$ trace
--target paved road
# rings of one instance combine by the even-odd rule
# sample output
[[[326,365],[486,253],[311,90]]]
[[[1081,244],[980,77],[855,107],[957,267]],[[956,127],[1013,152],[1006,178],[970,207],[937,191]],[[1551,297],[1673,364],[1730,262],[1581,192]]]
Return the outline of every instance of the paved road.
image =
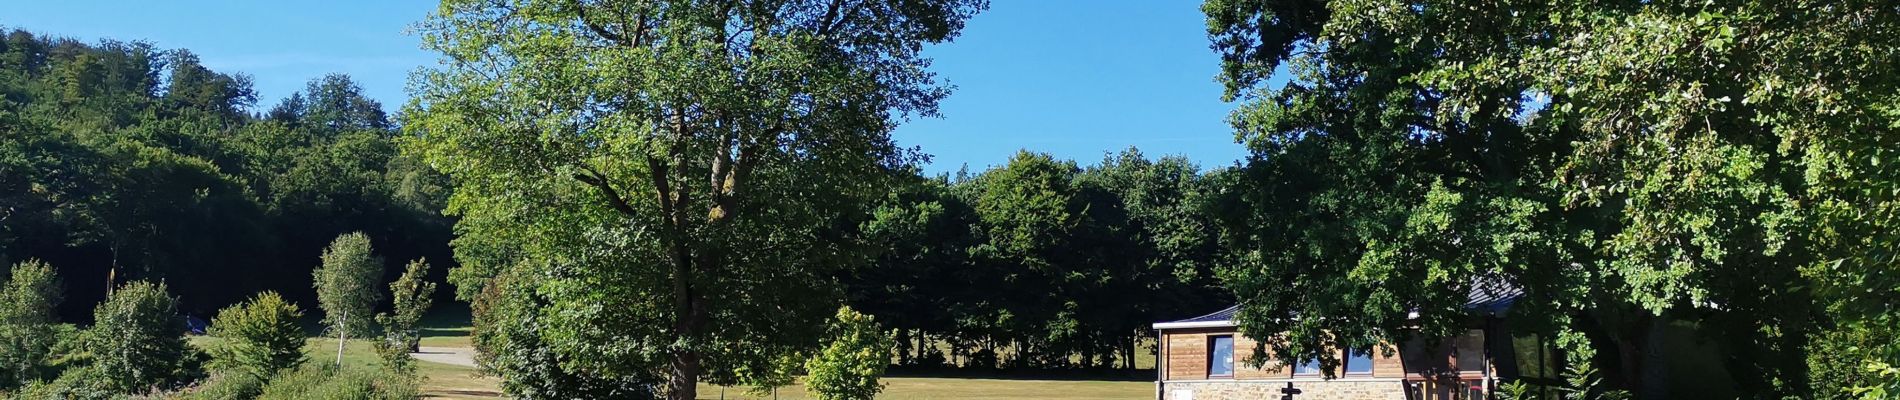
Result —
[[[415,359],[427,362],[446,364],[470,367],[476,367],[473,348],[449,347],[425,347],[419,347],[419,351],[411,354]]]

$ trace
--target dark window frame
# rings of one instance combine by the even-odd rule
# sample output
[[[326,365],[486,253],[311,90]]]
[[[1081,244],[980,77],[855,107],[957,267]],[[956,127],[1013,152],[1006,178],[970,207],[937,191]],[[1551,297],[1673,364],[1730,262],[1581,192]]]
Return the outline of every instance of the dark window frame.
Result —
[[[1229,379],[1234,378],[1237,369],[1230,362],[1226,374],[1215,374],[1214,369],[1218,355],[1216,351],[1218,340],[1224,338],[1228,340],[1229,346],[1229,358],[1233,359],[1233,353],[1237,344],[1234,335],[1228,334],[1222,335],[1210,335],[1206,337],[1207,348],[1206,367],[1205,374],[1208,379],[1225,378]]]

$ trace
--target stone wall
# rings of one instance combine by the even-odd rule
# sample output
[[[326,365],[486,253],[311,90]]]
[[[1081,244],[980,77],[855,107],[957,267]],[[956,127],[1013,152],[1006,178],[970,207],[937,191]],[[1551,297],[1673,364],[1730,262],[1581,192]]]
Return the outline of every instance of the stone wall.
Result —
[[[1192,382],[1167,382],[1163,388],[1163,400],[1243,400],[1280,399],[1288,381]],[[1303,391],[1295,399],[1304,400],[1405,400],[1403,382],[1396,380],[1356,380],[1352,381],[1294,380],[1293,386]]]

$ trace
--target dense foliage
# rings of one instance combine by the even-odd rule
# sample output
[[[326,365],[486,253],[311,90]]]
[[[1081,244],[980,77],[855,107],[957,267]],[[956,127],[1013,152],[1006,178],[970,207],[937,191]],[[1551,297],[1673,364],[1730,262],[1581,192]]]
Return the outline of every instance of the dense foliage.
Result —
[[[418,349],[420,338],[419,322],[432,304],[436,285],[425,280],[429,270],[429,264],[424,260],[417,259],[408,263],[402,275],[390,284],[390,289],[393,312],[378,314],[375,319],[383,331],[383,338],[376,342],[376,350],[386,368],[413,374],[413,361],[408,353]]]
[[[879,326],[872,317],[857,312],[847,307],[841,307],[828,328],[827,344],[804,364],[808,373],[804,382],[808,391],[821,400],[870,400],[885,387],[879,380],[889,365],[894,344],[892,334]]]
[[[36,260],[28,260],[12,266],[0,284],[0,391],[13,389],[42,377],[50,361],[56,341],[54,330],[57,319],[53,311],[62,298],[62,285],[51,266]]]
[[[1223,213],[1224,278],[1244,303],[1241,325],[1252,332],[1289,332],[1266,342],[1278,358],[1336,361],[1338,347],[1365,348],[1412,334],[1440,336],[1463,328],[1468,291],[1515,287],[1526,293],[1511,314],[1519,332],[1540,334],[1573,352],[1587,352],[1608,387],[1634,390],[1641,398],[1667,398],[1669,376],[1662,339],[1672,326],[1687,327],[1721,350],[1733,388],[1760,398],[1812,393],[1806,355],[1833,335],[1819,332],[1890,327],[1895,322],[1893,256],[1896,198],[1896,121],[1900,16],[1886,3],[1779,1],[1508,2],[1256,0],[1209,0],[1203,6],[1230,98],[1244,102],[1230,120],[1252,155],[1236,184],[1234,209]],[[1863,365],[1896,360],[1891,338],[1855,357]],[[1833,387],[1894,383],[1826,382]]]
[[[165,285],[136,281],[116,289],[95,311],[95,325],[87,331],[87,347],[91,356],[91,364],[77,374],[92,374],[98,385],[115,393],[144,393],[178,388],[198,378],[202,355],[184,339],[185,328],[182,320],[176,317],[176,302]]]
[[[328,363],[309,363],[300,368],[286,371],[272,378],[257,399],[262,400],[405,400],[419,398],[420,392],[414,379],[392,376],[370,369],[340,369]]]
[[[546,302],[516,303],[546,321],[537,337],[562,363],[546,366],[610,380],[664,375],[667,397],[691,400],[702,377],[770,370],[783,354],[810,348],[839,296],[829,273],[858,259],[851,238],[840,232],[885,191],[891,170],[904,167],[913,156],[892,143],[889,132],[905,116],[932,115],[949,89],[937,83],[920,48],[955,37],[966,19],[987,5],[980,0],[882,2],[772,1],[533,2],[449,0],[419,26],[426,47],[442,53],[443,68],[419,73],[404,124],[418,154],[452,177],[456,188],[450,211],[461,215],[457,245],[468,293],[504,269],[534,269],[547,278],[528,281]]]
[[[1212,274],[1213,228],[1205,213],[1216,172],[1204,174],[1182,157],[1151,160],[1132,148],[1086,168],[1045,154],[1020,152],[1005,165],[974,175],[932,178],[910,177],[880,204],[860,229],[875,257],[871,266],[850,271],[843,276],[850,304],[899,332],[899,363],[928,366],[948,364],[976,367],[1053,368],[1120,366],[1133,369],[1139,339],[1149,335],[1148,323],[1209,312],[1232,304]],[[947,344],[950,354],[942,354],[939,344]]]
[[[304,348],[306,337],[299,323],[303,313],[293,304],[285,301],[274,292],[264,292],[247,302],[223,309],[212,322],[209,334],[223,340],[209,351],[212,358],[211,367],[221,373],[249,375],[250,379],[263,381],[280,372],[296,368],[305,361]]]
[[[312,287],[317,291],[319,307],[324,311],[323,326],[332,334],[343,336],[351,334],[361,335],[369,331],[372,311],[383,296],[378,284],[383,274],[383,259],[374,254],[369,237],[359,232],[353,232],[338,237],[323,252],[321,265],[313,271]]]
[[[181,301],[181,311],[205,317],[263,290],[274,290],[299,303],[315,303],[307,278],[325,244],[342,232],[369,232],[397,261],[429,256],[448,258],[449,220],[439,214],[447,193],[445,179],[414,160],[397,155],[394,125],[348,76],[332,75],[312,80],[306,89],[261,115],[250,114],[257,99],[245,75],[208,70],[187,50],[160,50],[142,42],[86,42],[0,29],[0,260],[1,265],[36,258],[57,266],[67,285],[66,319],[84,323],[88,307],[102,300],[109,287],[138,279],[169,282]]]

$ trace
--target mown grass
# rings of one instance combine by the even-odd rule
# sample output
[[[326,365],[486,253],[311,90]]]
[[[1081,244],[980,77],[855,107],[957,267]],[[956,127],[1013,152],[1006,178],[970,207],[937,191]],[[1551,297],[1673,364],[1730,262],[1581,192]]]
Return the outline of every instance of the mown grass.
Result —
[[[1040,399],[1063,400],[1100,399],[1106,400],[1153,398],[1153,382],[1086,380],[1034,380],[999,378],[889,377],[882,380],[888,385],[878,398],[926,400],[949,399]],[[420,372],[425,378],[422,387],[426,397],[454,399],[499,399],[499,379],[482,376],[473,368],[419,361]],[[423,332],[422,347],[468,347],[471,322],[467,305],[451,303],[441,305],[422,321]],[[765,399],[802,400],[811,398],[800,385],[781,388],[776,395],[754,396],[746,394],[746,388],[726,388],[701,384],[698,399],[760,400]],[[344,362],[348,368],[377,368],[379,361],[367,341],[351,340],[346,347]],[[307,349],[313,362],[335,362],[335,343],[334,339],[312,338]],[[1152,354],[1143,354],[1138,352],[1137,365],[1152,365]]]
[[[893,377],[882,379],[887,386],[878,399],[920,400],[959,399],[983,400],[998,399],[1046,399],[1069,400],[1094,399],[1117,400],[1151,399],[1154,394],[1154,384],[1149,382],[987,379],[948,378]],[[770,394],[759,396],[746,394],[746,388],[723,388],[701,384],[697,398],[703,400],[727,399],[732,400],[762,400],[767,399],[800,400],[812,399],[802,386],[796,385],[780,389],[775,397]]]

